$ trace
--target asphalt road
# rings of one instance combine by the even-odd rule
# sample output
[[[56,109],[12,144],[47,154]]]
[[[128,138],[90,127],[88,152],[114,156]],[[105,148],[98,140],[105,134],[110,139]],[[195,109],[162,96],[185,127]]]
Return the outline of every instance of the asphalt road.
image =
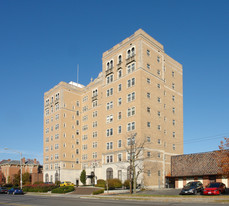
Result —
[[[179,203],[173,202],[161,202],[143,201],[121,200],[114,200],[92,199],[94,198],[88,199],[80,198],[76,196],[74,197],[65,197],[43,196],[23,195],[0,195],[0,206],[4,205],[7,206],[44,206],[95,206],[117,206],[150,206],[148,205],[155,206],[194,206],[192,205],[205,206],[209,205],[214,206],[218,206],[222,204],[198,203],[193,203],[190,199],[190,203],[178,202]]]

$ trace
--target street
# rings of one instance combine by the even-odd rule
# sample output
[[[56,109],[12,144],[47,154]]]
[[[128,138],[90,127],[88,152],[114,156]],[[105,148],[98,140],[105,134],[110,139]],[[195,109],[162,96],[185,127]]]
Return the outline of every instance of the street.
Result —
[[[189,202],[169,202],[165,200],[164,202],[141,201],[123,200],[113,200],[97,199],[93,197],[89,199],[81,198],[78,196],[71,197],[71,196],[49,196],[27,195],[0,195],[0,205],[13,206],[36,206],[45,205],[50,206],[54,205],[57,206],[59,205],[64,206],[62,205],[69,206],[78,206],[76,205],[83,206],[108,206],[106,205],[113,206],[117,205],[120,206],[132,206],[143,205],[148,206],[146,205],[163,206],[171,205],[174,206],[182,206],[180,205],[189,206],[193,205],[204,206],[210,205],[214,206],[218,206],[222,204],[216,203],[193,203],[191,198]]]

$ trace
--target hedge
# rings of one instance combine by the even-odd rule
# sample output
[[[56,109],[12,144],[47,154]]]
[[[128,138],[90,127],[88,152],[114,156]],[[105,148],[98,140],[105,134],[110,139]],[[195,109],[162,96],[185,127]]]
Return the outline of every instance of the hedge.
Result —
[[[53,189],[51,192],[54,193],[66,193],[74,191],[75,188],[72,186],[64,186],[66,187],[61,187]]]
[[[118,179],[109,179],[108,182],[108,189],[111,190],[115,189],[116,188],[122,188],[122,182]],[[96,184],[97,187],[102,187],[106,189],[107,188],[107,184],[105,180],[101,179],[100,178],[97,182],[97,186]]]
[[[99,189],[101,190],[97,190],[93,192],[93,195],[96,195],[104,193],[104,189]]]
[[[57,186],[54,184],[46,184],[42,183],[44,184],[37,184],[24,186],[23,189],[24,192],[47,192],[52,190],[58,187],[59,186]]]

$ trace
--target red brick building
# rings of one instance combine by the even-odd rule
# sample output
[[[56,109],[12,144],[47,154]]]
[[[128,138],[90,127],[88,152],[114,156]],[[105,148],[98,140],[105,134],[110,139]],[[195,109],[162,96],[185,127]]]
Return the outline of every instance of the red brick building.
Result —
[[[18,174],[20,170],[20,161],[18,160],[13,160],[7,159],[9,160],[2,160],[0,163],[0,185],[4,184],[5,183],[12,183],[13,179],[14,179],[14,175]],[[26,172],[30,173],[31,177],[31,183],[33,183],[37,181],[42,181],[43,179],[42,167],[36,159],[33,160],[29,159],[22,158],[21,162],[22,166],[22,174],[26,173]]]
[[[175,188],[181,188],[190,181],[201,181],[205,187],[209,182],[223,182],[228,188],[229,184],[229,180],[228,178],[223,176],[222,173],[222,168],[219,166],[220,156],[218,151],[213,151],[211,152],[199,153],[183,155],[173,156],[171,158],[171,177],[166,177],[171,180],[175,180]]]

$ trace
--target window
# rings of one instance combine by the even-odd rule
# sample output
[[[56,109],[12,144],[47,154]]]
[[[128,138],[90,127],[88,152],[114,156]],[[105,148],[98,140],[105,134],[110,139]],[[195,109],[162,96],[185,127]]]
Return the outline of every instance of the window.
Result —
[[[110,123],[113,122],[113,115],[108,115],[106,119],[106,123]]]
[[[159,152],[157,155],[158,158],[161,158],[161,154]]]
[[[83,160],[87,160],[87,154],[83,154],[82,157]]]
[[[158,170],[158,176],[161,176],[161,172],[162,171]]]
[[[55,149],[59,149],[59,144],[55,144]]]
[[[147,157],[150,157],[151,155],[151,153],[149,152],[147,152]]]
[[[147,142],[151,142],[151,137],[148,136],[147,138]]]
[[[151,171],[149,170],[147,170],[147,176],[151,176]]]
[[[49,128],[46,128],[45,133],[49,133]]]
[[[120,54],[118,57],[118,64],[121,64],[122,60],[122,56]]]
[[[122,146],[122,140],[118,140],[118,148],[121,148]]]
[[[149,92],[147,94],[147,98],[151,98],[149,97],[151,96]]]
[[[113,94],[113,88],[111,88],[107,90],[107,97],[114,95]]]
[[[135,130],[135,122],[131,122],[127,124],[127,131],[130,131]]]
[[[118,162],[121,162],[122,160],[122,154],[118,154]]]
[[[147,127],[151,127],[151,123],[149,122],[147,122]]]
[[[158,115],[160,118],[161,114],[160,111],[158,111]]]
[[[127,51],[127,58],[129,58],[135,55],[135,48],[133,47]]]
[[[113,162],[113,155],[109,155],[111,156],[106,156],[106,163]],[[113,170],[112,169],[112,174],[113,174]],[[109,168],[108,167],[108,169],[109,169]],[[112,176],[113,176],[113,175],[112,175]]]
[[[135,92],[133,92],[127,95],[127,102],[131,102],[131,101],[135,100]]]
[[[176,76],[175,75],[174,71],[172,71],[172,77]]]
[[[56,114],[55,116],[55,120],[58,120],[59,118],[59,114]]]
[[[97,136],[97,132],[93,132],[93,138],[96,138]]]
[[[107,150],[112,150],[113,148],[113,142],[108,142],[107,145]]]
[[[122,131],[122,126],[120,124],[118,127],[118,133],[120,134]]]
[[[173,150],[176,150],[175,144],[173,144]]]
[[[173,126],[175,126],[175,120],[173,120]]]
[[[135,115],[135,107],[131,107],[133,108],[128,108],[127,113],[128,118],[129,117]]]
[[[172,89],[175,89],[175,83],[172,83]]]
[[[82,138],[82,140],[87,140],[88,139],[88,135],[83,135]]]
[[[161,85],[159,84],[156,85],[158,86],[156,87],[161,88]]]
[[[174,103],[175,101],[175,96],[173,94],[172,99]]]
[[[147,107],[147,112],[150,113],[151,108],[149,107]]]
[[[93,128],[97,127],[97,121],[96,121],[94,122],[93,123]]]
[[[55,134],[55,139],[59,139],[59,134]]]
[[[160,75],[161,73],[161,71],[159,70],[157,70],[157,74]]]
[[[92,158],[95,159],[97,158],[97,152],[93,152]]]
[[[58,100],[59,98],[59,94],[58,92],[55,96],[55,100]]]
[[[161,144],[161,140],[159,138],[158,140],[158,144]]]
[[[160,57],[158,55],[157,57],[157,61],[159,64],[160,60]]]
[[[85,150],[87,150],[87,144],[83,144],[85,145],[82,145],[82,149]]]
[[[147,83],[150,84],[151,82],[150,78],[147,78]]]
[[[150,69],[150,64],[147,64],[147,69]]]
[[[79,111],[76,111],[76,115],[79,116]]]
[[[113,128],[109,128],[111,129],[107,129],[106,132],[106,136],[108,137],[113,135]]]
[[[97,111],[94,111],[93,114],[93,118],[96,117],[97,117]]]
[[[176,134],[175,136],[175,132],[173,132],[173,138],[175,138]]]
[[[114,79],[114,75],[112,74],[108,76],[107,75],[106,81],[107,79],[107,84],[111,83],[111,81],[112,83]],[[97,95],[96,94],[96,96],[97,96]]]
[[[46,115],[49,115],[49,109],[46,109],[45,112]]]
[[[49,151],[49,147],[45,147],[45,152],[48,152]]]
[[[159,96],[158,98],[158,102],[160,103],[161,102],[161,98]]]
[[[107,104],[107,110],[109,110],[113,108],[113,101],[109,102]]]
[[[92,146],[93,148],[97,148],[98,143],[97,142],[93,142]]]
[[[46,137],[45,142],[49,142],[49,137]]]
[[[58,130],[59,128],[59,124],[56,124],[55,126],[55,130]]]
[[[47,125],[49,123],[49,119],[46,119],[45,123],[46,122]]]
[[[128,80],[127,81],[127,86],[128,88],[131,87],[135,85],[135,78],[133,78]]]
[[[147,56],[150,56],[150,50],[147,50]]]
[[[118,72],[118,78],[121,78],[122,76],[122,69],[119,69]]]
[[[96,100],[94,100],[92,104],[93,108],[97,106],[98,106],[98,101]]]
[[[119,84],[118,87],[118,88],[119,93],[122,89],[122,84]]]
[[[119,98],[118,101],[118,102],[119,107],[122,103],[122,98]]]
[[[175,110],[174,106],[172,110],[173,114],[175,114]]]
[[[129,64],[127,67],[127,74],[128,74],[134,71],[135,69],[135,63],[131,63],[133,64]]]
[[[161,130],[161,126],[159,124],[158,126],[158,130]]]
[[[59,159],[59,154],[55,154],[55,159]]]
[[[82,128],[83,131],[86,131],[88,129],[88,125],[84,125]]]
[[[118,114],[118,119],[120,120],[122,117],[122,113],[120,111]]]

